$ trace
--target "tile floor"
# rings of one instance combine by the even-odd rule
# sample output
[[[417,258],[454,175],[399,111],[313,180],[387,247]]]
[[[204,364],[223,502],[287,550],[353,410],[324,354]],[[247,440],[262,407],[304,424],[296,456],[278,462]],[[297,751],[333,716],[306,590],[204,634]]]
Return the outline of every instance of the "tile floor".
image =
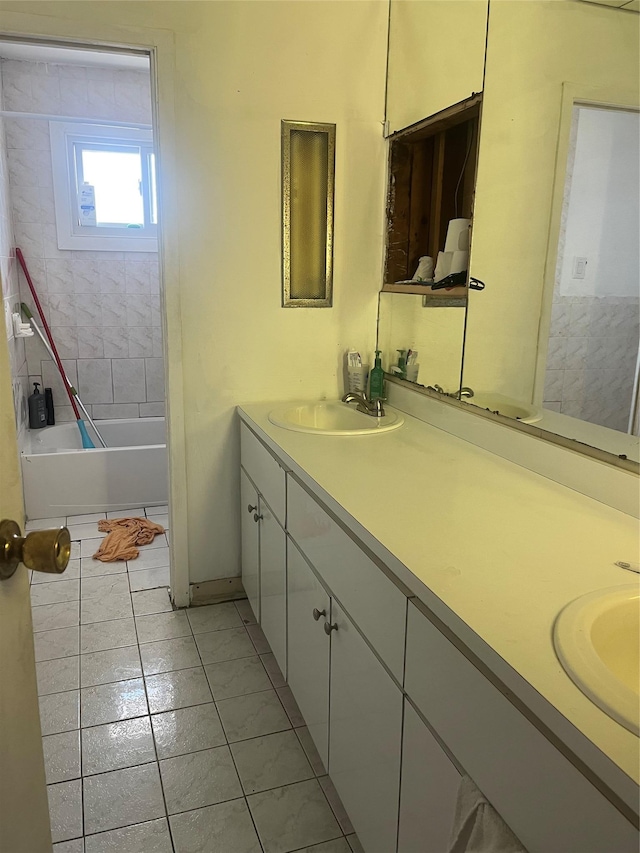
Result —
[[[67,523],[73,539],[72,560],[63,576],[33,574],[31,592],[42,732],[55,853],[291,853],[349,853],[362,849],[314,747],[292,695],[246,600],[173,612],[168,595],[168,533],[142,549],[138,559],[127,563],[103,563],[91,559],[102,537],[96,529],[100,514],[29,522],[27,530]],[[145,515],[167,526],[166,508],[152,507]]]

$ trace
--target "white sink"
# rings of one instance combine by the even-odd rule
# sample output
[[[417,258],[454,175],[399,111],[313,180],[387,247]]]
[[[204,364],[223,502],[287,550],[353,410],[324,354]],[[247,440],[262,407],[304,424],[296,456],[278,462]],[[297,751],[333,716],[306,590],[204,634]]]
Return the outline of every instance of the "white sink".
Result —
[[[400,413],[387,409],[384,417],[378,418],[357,411],[354,404],[348,404],[338,401],[321,401],[317,402],[284,405],[268,413],[270,422],[285,429],[300,432],[330,435],[361,435],[381,433],[399,428],[405,420]]]
[[[484,409],[488,409],[493,412],[497,412],[504,416],[519,420],[525,423],[534,423],[542,418],[542,411],[529,403],[525,403],[501,394],[490,392],[476,392],[473,397],[465,401]]]
[[[640,666],[639,662],[640,644],[640,585],[630,584],[589,593],[568,604],[560,613],[554,626],[553,639],[557,655],[566,672],[583,693],[610,716],[636,735],[640,737]]]

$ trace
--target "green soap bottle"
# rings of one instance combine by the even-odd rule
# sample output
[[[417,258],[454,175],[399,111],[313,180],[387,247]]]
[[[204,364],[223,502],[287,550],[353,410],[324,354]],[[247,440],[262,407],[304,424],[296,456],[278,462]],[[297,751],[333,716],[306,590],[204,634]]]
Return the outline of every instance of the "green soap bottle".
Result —
[[[370,399],[373,400],[384,397],[384,371],[381,365],[380,350],[375,350],[375,364],[370,373]]]

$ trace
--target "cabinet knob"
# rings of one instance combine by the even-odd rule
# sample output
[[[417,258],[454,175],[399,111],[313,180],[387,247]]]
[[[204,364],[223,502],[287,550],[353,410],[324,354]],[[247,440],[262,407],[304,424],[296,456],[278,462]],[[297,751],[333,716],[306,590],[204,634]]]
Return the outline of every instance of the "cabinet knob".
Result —
[[[324,630],[327,635],[330,636],[331,632],[335,630],[337,631],[338,627],[337,623],[331,624],[329,622],[325,622],[324,625]]]
[[[262,519],[263,519],[263,516],[258,514],[256,511],[253,516],[254,521],[257,522]]]
[[[326,615],[326,610],[321,611],[314,607],[313,612],[313,617],[315,621],[318,621],[321,617],[325,617]]]
[[[253,506],[249,504],[247,508],[247,511],[250,513],[257,511],[258,507],[257,505]]]

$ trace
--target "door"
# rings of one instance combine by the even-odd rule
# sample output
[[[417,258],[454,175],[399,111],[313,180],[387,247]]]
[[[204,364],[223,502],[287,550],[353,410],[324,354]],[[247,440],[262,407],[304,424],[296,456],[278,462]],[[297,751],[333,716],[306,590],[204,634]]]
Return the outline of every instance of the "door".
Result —
[[[332,598],[331,609],[330,733],[329,760],[329,774],[353,824],[365,853],[394,852],[396,848],[401,747],[402,693],[346,615]]]
[[[0,582],[0,764],[3,782],[0,800],[0,850],[15,853],[51,853],[51,841],[37,692],[28,573],[21,564],[11,578]],[[7,344],[3,331],[0,342],[0,517],[23,522],[23,506]]]
[[[242,580],[243,586],[257,621],[260,622],[259,554],[259,528],[254,516],[258,514],[258,493],[244,471],[241,469],[241,548]]]
[[[261,496],[259,497],[260,535],[260,624],[270,645],[277,662],[285,678],[287,677],[286,654],[286,538],[284,532],[272,511]]]
[[[288,681],[325,768],[328,766],[329,678],[329,641],[324,630],[324,622],[328,620],[330,598],[290,538],[287,543],[288,679]]]

